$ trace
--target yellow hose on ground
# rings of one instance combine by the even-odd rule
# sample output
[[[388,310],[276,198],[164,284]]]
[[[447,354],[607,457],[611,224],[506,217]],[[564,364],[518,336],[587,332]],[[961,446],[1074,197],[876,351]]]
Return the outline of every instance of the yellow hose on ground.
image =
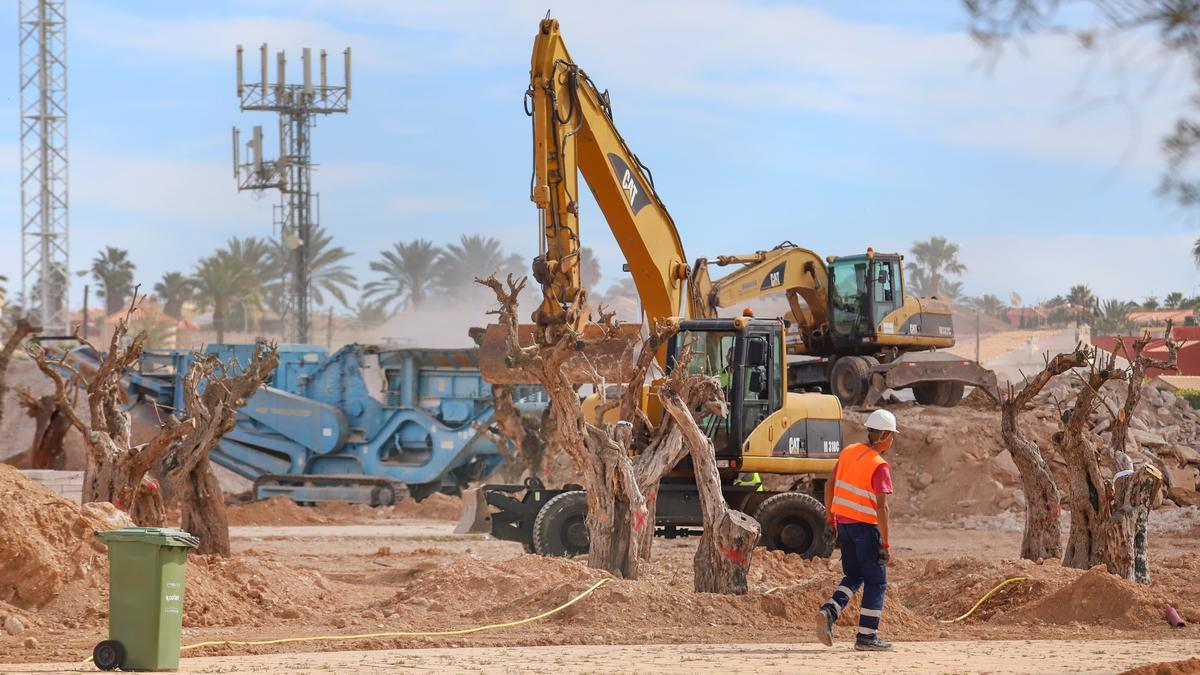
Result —
[[[937,620],[941,623],[949,624],[964,620],[977,610],[983,603],[998,591],[1010,584],[1022,581],[1027,580],[1027,577],[1015,577],[1005,580],[990,590],[975,603],[967,612],[960,616],[949,620]],[[764,594],[771,594],[777,591],[790,589],[800,585],[799,584],[788,586],[779,586],[773,587],[764,592]]]
[[[947,620],[939,620],[940,623],[948,624],[960,621],[968,617],[973,613],[989,598],[1003,588],[1010,584],[1026,580],[1028,577],[1014,577],[1005,580],[990,590],[975,603],[967,612],[956,618]]]
[[[258,646],[315,641],[340,641],[398,637],[414,637],[455,636],[517,626],[547,618],[564,610],[587,597],[611,579],[606,578],[600,580],[584,591],[562,605],[537,615],[516,621],[448,631],[417,631],[407,632],[399,631],[352,635],[297,637],[270,640],[248,641],[221,640],[202,642],[183,646],[179,649],[183,651],[212,646]],[[92,661],[90,656],[84,663]]]

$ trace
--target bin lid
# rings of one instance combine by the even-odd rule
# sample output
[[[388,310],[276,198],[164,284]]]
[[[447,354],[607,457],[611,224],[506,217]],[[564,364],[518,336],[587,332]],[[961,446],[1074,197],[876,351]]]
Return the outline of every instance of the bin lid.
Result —
[[[175,528],[135,527],[95,533],[99,538],[106,543],[117,541],[124,542],[134,542],[166,546],[196,548],[199,542],[198,538],[183,530]]]

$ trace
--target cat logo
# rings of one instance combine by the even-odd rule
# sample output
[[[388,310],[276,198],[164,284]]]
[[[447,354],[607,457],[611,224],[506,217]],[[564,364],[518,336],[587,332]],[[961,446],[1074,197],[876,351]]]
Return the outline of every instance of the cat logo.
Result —
[[[799,437],[792,437],[788,439],[788,454],[793,454],[797,455],[803,453],[803,439]]]
[[[622,178],[621,185],[627,196],[628,203],[629,202],[631,206],[634,202],[638,193],[637,185],[630,171],[626,169]]]
[[[638,178],[632,167],[616,154],[609,153],[608,157],[614,173],[613,177],[619,184],[632,212],[636,217],[640,210],[651,203],[646,190]]]
[[[784,284],[784,275],[786,267],[786,261],[776,266],[767,272],[762,281],[760,286],[760,290],[766,290],[779,287]]]

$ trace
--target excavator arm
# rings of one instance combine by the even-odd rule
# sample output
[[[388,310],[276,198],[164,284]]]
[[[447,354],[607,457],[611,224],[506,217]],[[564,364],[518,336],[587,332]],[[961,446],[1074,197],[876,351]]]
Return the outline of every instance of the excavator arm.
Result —
[[[785,292],[791,311],[791,319],[807,347],[822,339],[827,330],[829,318],[828,295],[828,273],[823,260],[813,251],[786,243],[769,250],[747,255],[719,256],[715,259],[697,258],[690,275],[689,306],[692,318],[716,318],[720,308],[733,306],[768,294]],[[715,281],[711,280],[707,267],[711,265],[721,266],[742,265],[739,269]]]
[[[655,191],[651,174],[627,145],[614,124],[608,92],[601,92],[568,53],[555,18],[541,21],[533,50],[526,111],[532,116],[534,152],[531,197],[538,209],[541,247],[534,265],[534,277],[543,287],[545,299],[533,317],[541,327],[567,325],[580,329],[590,310],[579,278],[580,238],[578,176],[581,172],[625,257],[648,319],[652,322],[679,314],[684,282],[688,273],[687,260],[674,222]]]

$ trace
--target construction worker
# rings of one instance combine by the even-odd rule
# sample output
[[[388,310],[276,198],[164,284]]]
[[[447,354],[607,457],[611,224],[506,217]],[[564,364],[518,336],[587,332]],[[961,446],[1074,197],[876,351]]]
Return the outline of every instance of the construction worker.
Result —
[[[831,480],[825,482],[824,501],[830,524],[836,528],[841,551],[844,577],[828,601],[816,612],[816,629],[819,640],[827,646],[832,646],[834,624],[860,586],[864,588],[855,649],[862,651],[889,651],[893,646],[878,637],[878,628],[882,614],[886,584],[886,568],[889,558],[889,523],[888,496],[893,490],[889,466],[881,455],[891,448],[897,430],[895,416],[887,410],[875,410],[866,419],[868,442],[852,444],[841,451]]]
[[[738,475],[734,482],[734,485],[743,486],[756,486],[756,491],[760,492],[765,491],[765,488],[761,476],[758,472],[746,473],[743,472],[738,474]]]

